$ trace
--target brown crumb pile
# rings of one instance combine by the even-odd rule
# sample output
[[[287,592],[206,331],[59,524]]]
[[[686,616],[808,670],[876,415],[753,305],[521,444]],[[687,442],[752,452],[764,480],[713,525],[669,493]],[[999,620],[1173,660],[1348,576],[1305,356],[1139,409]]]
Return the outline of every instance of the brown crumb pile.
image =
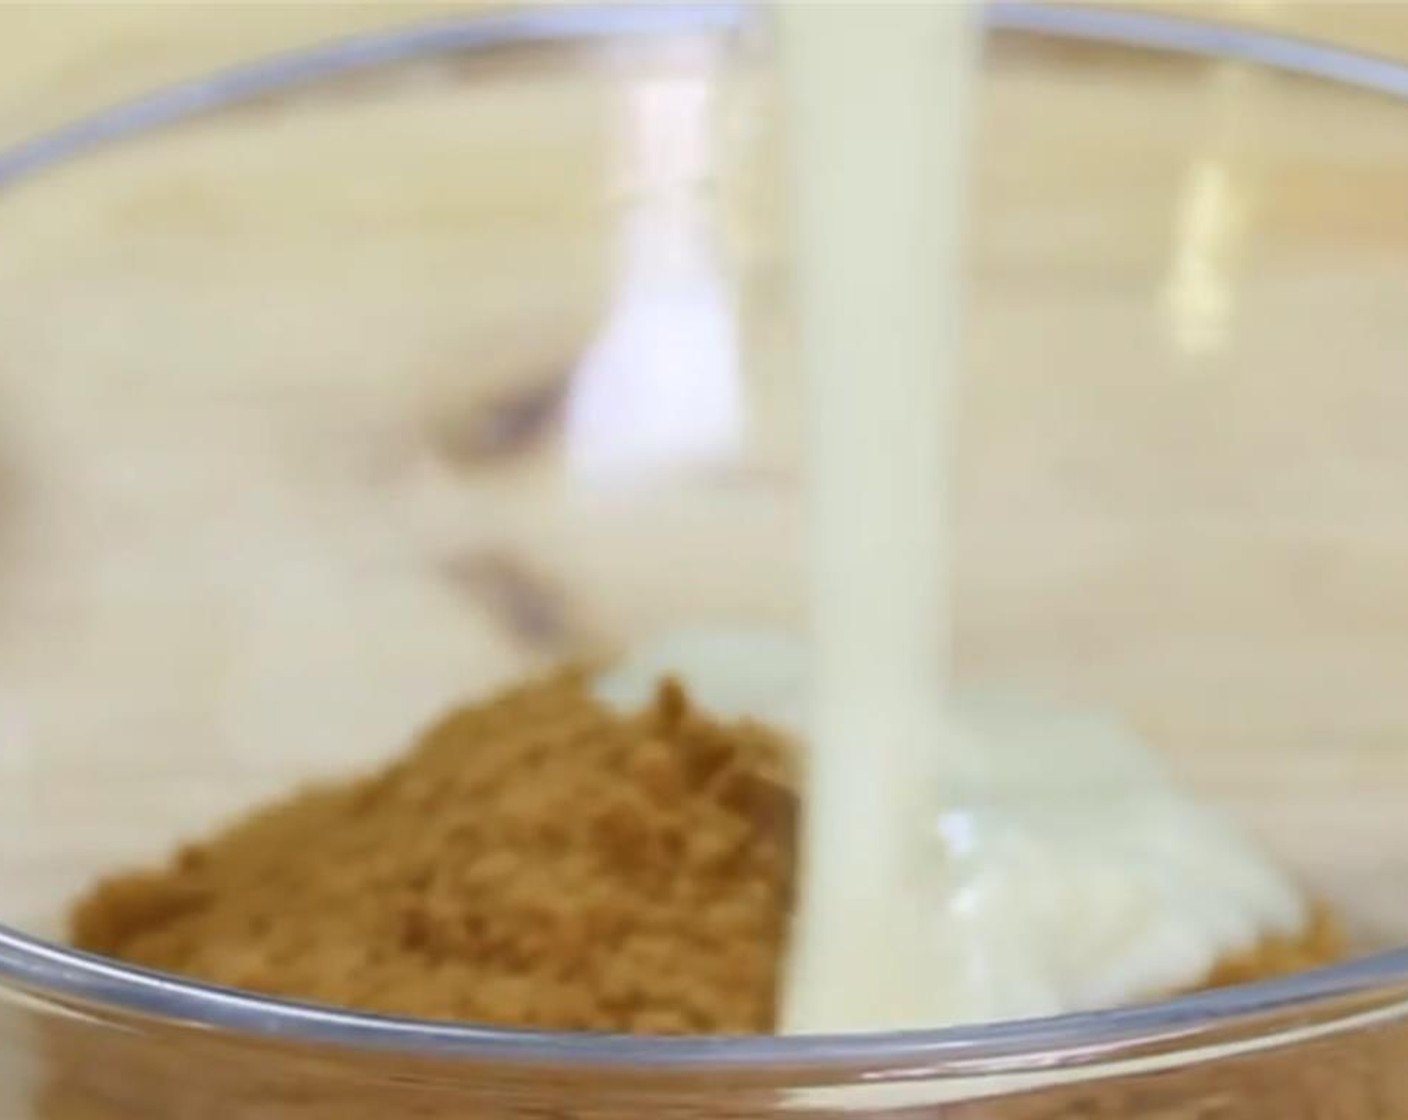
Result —
[[[1294,937],[1275,935],[1266,937],[1250,951],[1221,959],[1202,987],[1209,988],[1225,987],[1308,970],[1345,959],[1349,954],[1343,929],[1329,909],[1322,906],[1313,911],[1305,929]]]
[[[391,768],[364,780],[305,792],[255,815],[208,842],[186,848],[163,870],[109,879],[80,902],[72,916],[72,938],[83,949],[228,986],[376,1012],[524,1027],[642,1032],[767,1032],[773,1028],[778,975],[792,888],[796,805],[783,738],[757,725],[716,723],[691,708],[679,685],[665,684],[649,711],[622,717],[593,701],[581,676],[569,673],[519,688],[489,703],[455,711]]]
[[[72,940],[83,949],[232,987],[373,1012],[531,1028],[649,1033],[759,1033],[773,1030],[793,884],[797,801],[785,738],[755,723],[718,723],[692,707],[679,684],[667,682],[644,713],[625,717],[595,702],[582,675],[567,672],[451,714],[393,767],[365,779],[301,793],[178,855],[167,868],[109,879],[82,899],[72,915]],[[1313,967],[1345,955],[1336,924],[1322,911],[1301,937],[1269,938],[1251,952],[1221,962],[1206,986],[1238,983]]]

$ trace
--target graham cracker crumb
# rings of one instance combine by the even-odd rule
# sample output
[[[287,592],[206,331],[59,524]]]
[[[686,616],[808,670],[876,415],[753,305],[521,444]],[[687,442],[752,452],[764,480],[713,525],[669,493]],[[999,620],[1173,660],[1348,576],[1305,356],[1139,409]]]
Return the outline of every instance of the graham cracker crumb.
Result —
[[[429,732],[407,757],[382,772],[344,785],[305,791],[178,855],[165,870],[127,875],[102,883],[76,906],[71,921],[73,942],[81,948],[219,984],[366,1011],[521,1027],[652,1033],[749,1033],[771,1031],[792,886],[796,806],[783,738],[757,725],[716,723],[694,709],[678,682],[665,682],[653,706],[636,717],[622,717],[593,701],[580,675],[564,674],[511,691],[488,703],[456,711]]]

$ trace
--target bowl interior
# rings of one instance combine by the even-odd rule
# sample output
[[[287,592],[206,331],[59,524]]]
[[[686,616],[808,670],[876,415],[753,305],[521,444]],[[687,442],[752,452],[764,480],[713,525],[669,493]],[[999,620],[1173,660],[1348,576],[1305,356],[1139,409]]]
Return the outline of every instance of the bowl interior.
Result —
[[[426,57],[251,100],[13,182],[0,193],[0,812],[0,922],[56,936],[65,902],[96,874],[149,858],[264,797],[389,758],[444,708],[565,657],[633,644],[681,625],[805,627],[798,491],[800,388],[790,362],[777,148],[765,42],[715,31]],[[1367,947],[1408,941],[1401,797],[1408,780],[1404,518],[1408,401],[1398,354],[1408,337],[1403,106],[1394,100],[1241,63],[1003,33],[993,43],[983,89],[957,491],[958,670],[964,683],[1013,687],[1116,713],[1152,740],[1200,795],[1227,807],[1349,919]]]

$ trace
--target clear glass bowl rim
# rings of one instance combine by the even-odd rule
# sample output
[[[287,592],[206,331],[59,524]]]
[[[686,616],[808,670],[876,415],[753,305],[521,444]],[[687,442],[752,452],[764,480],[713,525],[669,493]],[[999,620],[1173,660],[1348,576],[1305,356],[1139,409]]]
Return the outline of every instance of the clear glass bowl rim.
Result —
[[[1126,1009],[929,1031],[823,1036],[708,1038],[658,1038],[507,1030],[370,1015],[262,997],[136,968],[51,943],[0,924],[0,991],[42,1004],[77,1006],[87,1015],[193,1026],[245,1037],[424,1057],[625,1070],[756,1071],[877,1065],[935,1076],[1110,1065],[1153,1046],[1170,1066],[1209,1052],[1247,1052],[1306,1036],[1306,1023],[1319,1023],[1318,1035],[1408,1016],[1408,947],[1297,975]],[[660,0],[646,3],[573,5],[461,16],[350,37],[245,63],[105,109],[0,152],[0,190],[98,148],[250,99],[360,71],[433,55],[655,35],[733,31],[759,17],[759,5],[728,0]],[[1023,0],[988,0],[982,13],[988,29],[1248,63],[1408,101],[1408,63],[1267,31],[1169,15]]]

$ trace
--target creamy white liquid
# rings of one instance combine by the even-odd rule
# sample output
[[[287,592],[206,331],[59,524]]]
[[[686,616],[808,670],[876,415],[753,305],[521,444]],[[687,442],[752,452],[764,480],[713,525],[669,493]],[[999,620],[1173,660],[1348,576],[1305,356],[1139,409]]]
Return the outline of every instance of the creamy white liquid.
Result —
[[[907,856],[926,869],[924,878],[902,885],[923,923],[919,940],[902,944],[911,991],[893,1011],[867,1000],[868,1019],[853,1026],[949,1025],[1106,1008],[1187,989],[1203,982],[1219,959],[1251,948],[1268,933],[1291,934],[1305,923],[1304,905],[1294,885],[1223,818],[1184,795],[1144,744],[1110,721],[1003,694],[968,692],[955,696],[943,785],[927,808]],[[597,682],[600,699],[627,711],[647,704],[660,678],[680,677],[700,707],[722,718],[753,717],[793,733],[802,744],[822,741],[809,728],[810,658],[803,640],[761,630],[680,632],[637,652]],[[873,962],[840,962],[834,974],[807,977],[827,994],[826,1007],[852,1006],[850,986],[867,984]],[[789,991],[787,1006],[818,1006]]]
[[[801,1032],[930,1026],[960,998],[948,951],[935,951],[935,930],[925,902],[944,872],[942,851],[922,838],[948,756],[961,749],[946,721],[940,686],[947,674],[946,480],[959,287],[957,248],[969,88],[978,45],[972,10],[964,3],[782,3],[778,10],[790,167],[801,352],[811,416],[809,447],[813,709],[798,909],[794,919],[783,1027]]]
[[[811,641],[798,648],[775,636],[682,635],[601,682],[616,703],[640,703],[663,670],[679,673],[707,709],[790,725],[807,743],[799,903],[794,918],[781,1026],[793,1032],[889,1030],[1031,1016],[1116,1004],[1197,984],[1224,954],[1250,948],[1266,931],[1290,932],[1304,918],[1296,891],[1223,824],[1177,793],[1148,751],[1116,729],[1007,701],[970,701],[954,712],[942,690],[948,675],[948,450],[957,359],[959,252],[969,93],[979,46],[973,8],[958,2],[805,3],[785,1],[777,8],[788,131],[801,354],[810,409]]]

